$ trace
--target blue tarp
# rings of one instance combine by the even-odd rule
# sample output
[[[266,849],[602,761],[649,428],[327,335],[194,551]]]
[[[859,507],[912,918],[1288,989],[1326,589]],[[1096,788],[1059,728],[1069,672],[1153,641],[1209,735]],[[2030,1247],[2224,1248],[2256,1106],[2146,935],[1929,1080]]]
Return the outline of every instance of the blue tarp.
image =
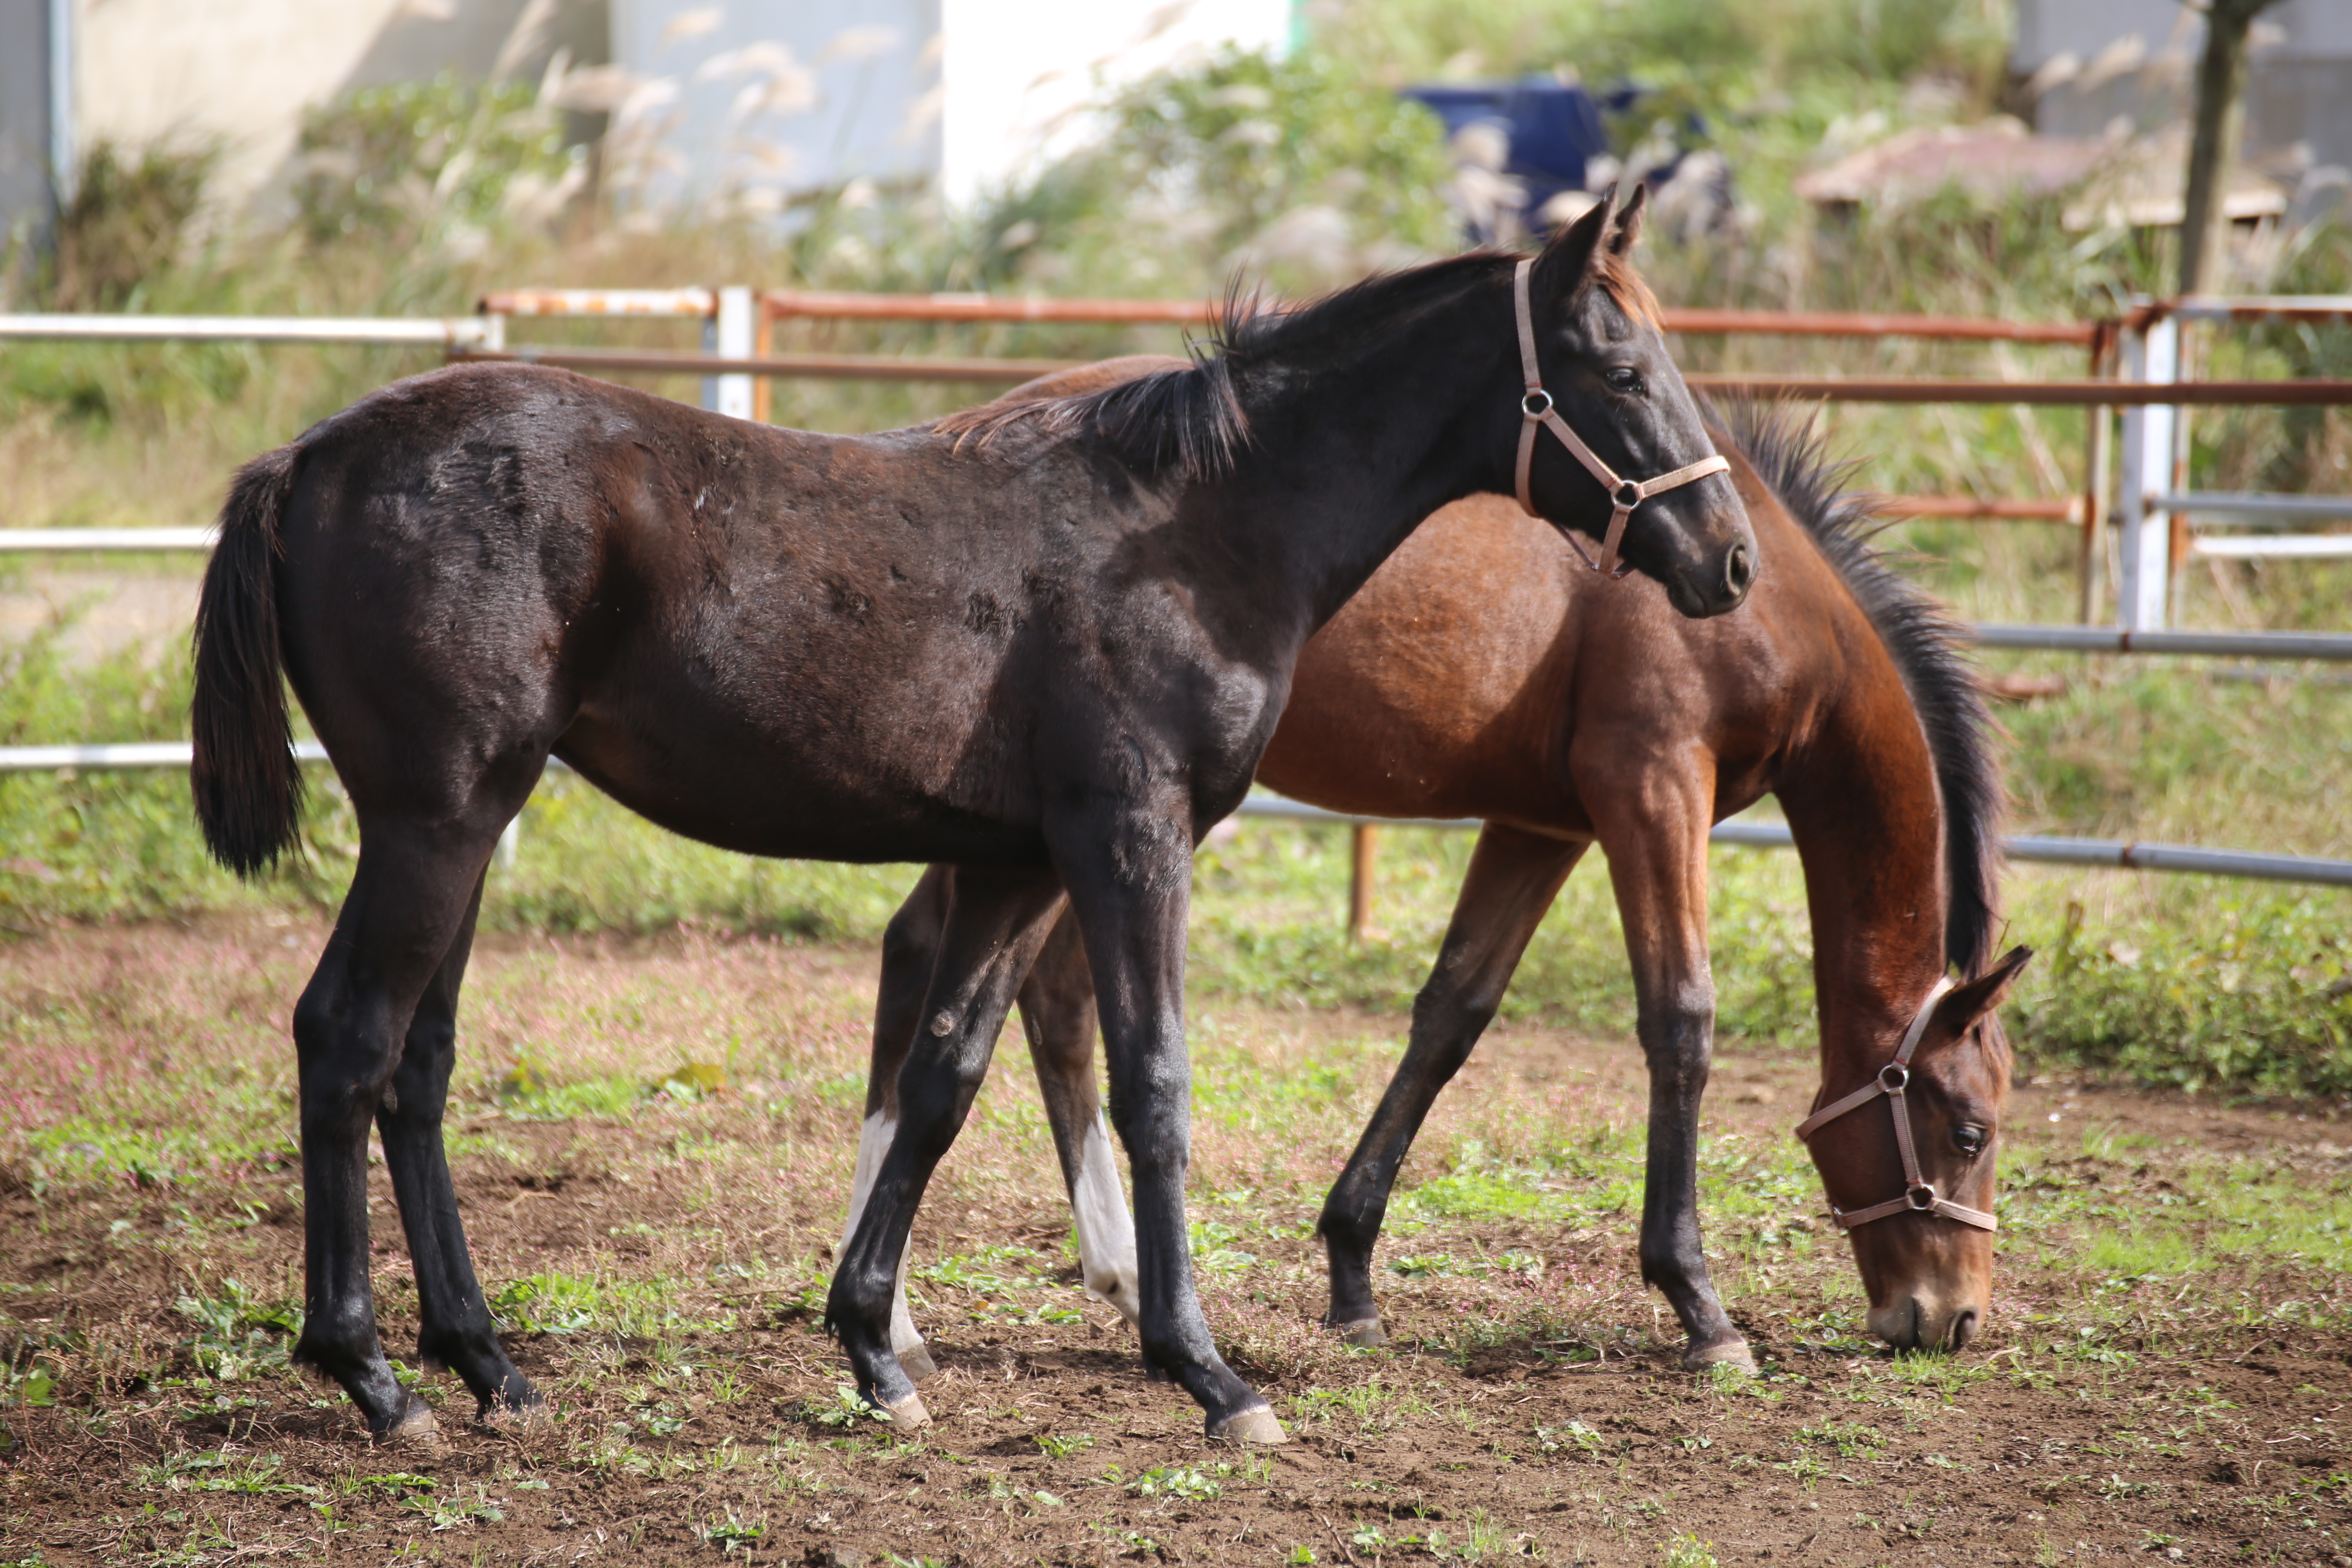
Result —
[[[1611,151],[1603,113],[1622,113],[1641,99],[1643,89],[1626,85],[1599,95],[1580,85],[1565,85],[1550,75],[1535,75],[1517,81],[1489,84],[1408,87],[1401,95],[1422,103],[1440,117],[1449,135],[1481,121],[1496,125],[1508,137],[1508,158],[1503,172],[1521,181],[1528,190],[1523,216],[1534,227],[1534,214],[1560,192],[1586,190],[1588,161]],[[1654,180],[1670,175],[1672,164],[1652,172]]]

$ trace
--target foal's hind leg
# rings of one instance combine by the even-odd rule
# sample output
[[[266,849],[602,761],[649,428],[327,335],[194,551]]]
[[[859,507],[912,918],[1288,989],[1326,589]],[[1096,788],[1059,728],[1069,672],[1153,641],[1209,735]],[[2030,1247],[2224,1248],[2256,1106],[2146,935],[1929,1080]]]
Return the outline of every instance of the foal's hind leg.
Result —
[[[368,1124],[392,1096],[417,1006],[461,931],[499,829],[486,821],[388,821],[362,815],[362,847],[355,877],[320,963],[294,1011],[306,1205],[306,1320],[293,1355],[340,1383],[378,1436],[430,1434],[435,1423],[424,1402],[397,1382],[383,1352],[372,1299],[365,1156]],[[462,1251],[462,1237],[451,1229],[447,1240]],[[419,1256],[420,1284],[428,1268]]]
[[[906,1425],[921,1425],[929,1415],[888,1342],[893,1302],[901,1298],[899,1269],[913,1217],[929,1177],[959,1131],[981,1084],[1015,991],[1046,935],[1062,889],[1051,871],[961,868],[958,872],[919,1028],[898,1081],[898,1119],[850,1243],[838,1259],[827,1302],[826,1321],[852,1360],[860,1393]]]
[[[416,1009],[398,1067],[375,1117],[412,1257],[420,1299],[419,1359],[425,1365],[454,1369],[477,1398],[480,1414],[520,1411],[544,1403],[506,1356],[473,1268],[446,1155],[442,1122],[456,1050],[456,1014],[483,889],[479,876],[462,922]]]
[[[1035,1071],[1071,1201],[1084,1283],[1135,1323],[1141,1315],[1135,1229],[1112,1150],[1093,1071],[1097,1026],[1093,983],[1076,917],[1066,910],[1018,994]]]
[[[1417,996],[1408,1049],[1346,1167],[1328,1196],[1317,1227],[1327,1247],[1332,1297],[1326,1322],[1354,1344],[1375,1345],[1385,1339],[1370,1283],[1370,1258],[1400,1166],[1438,1093],[1461,1068],[1493,1016],[1529,940],[1586,846],[1490,823],[1482,831],[1433,973]]]
[[[846,1220],[835,1258],[845,1258],[861,1221],[898,1121],[898,1081],[919,1026],[923,1002],[930,984],[952,893],[953,868],[937,865],[929,868],[886,927],[871,1046],[868,1089]],[[906,1374],[916,1383],[928,1382],[938,1370],[910,1317],[906,1289],[909,1245],[899,1256],[889,1332],[889,1346]]]
[[[1753,1353],[1720,1303],[1703,1253],[1698,1218],[1696,1157],[1701,1099],[1709,1076],[1715,1000],[1707,939],[1707,844],[1714,795],[1714,777],[1670,761],[1644,771],[1642,787],[1625,788],[1622,761],[1612,776],[1618,787],[1584,790],[1604,844],[1636,984],[1638,1036],[1647,1062],[1651,1088],[1639,1256],[1644,1279],[1664,1294],[1689,1338],[1683,1364],[1691,1371],[1723,1363],[1755,1371]]]

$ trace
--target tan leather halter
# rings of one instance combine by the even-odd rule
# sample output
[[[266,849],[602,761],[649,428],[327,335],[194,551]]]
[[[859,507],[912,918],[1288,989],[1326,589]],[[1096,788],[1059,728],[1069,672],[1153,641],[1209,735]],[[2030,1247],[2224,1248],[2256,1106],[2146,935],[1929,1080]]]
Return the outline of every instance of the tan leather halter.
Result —
[[[1842,1227],[1849,1230],[1874,1220],[1903,1213],[1933,1213],[1990,1232],[1998,1229],[1994,1215],[1958,1205],[1940,1195],[1921,1175],[1906,1091],[1909,1079],[1911,1056],[1923,1036],[1936,1004],[1954,987],[1949,978],[1939,978],[1910,1024],[1893,1059],[1866,1085],[1811,1114],[1795,1129],[1799,1138],[1807,1140],[1822,1127],[1884,1094],[1888,1099],[1906,1184],[1904,1194],[1863,1209],[1843,1212],[1832,1204],[1832,1215]]]
[[[1535,258],[1524,258],[1517,265],[1514,280],[1516,323],[1525,385],[1521,407],[1524,420],[1516,461],[1516,496],[1527,515],[1539,517],[1530,497],[1530,469],[1538,426],[1548,427],[1567,449],[1608,490],[1613,506],[1599,560],[1595,560],[1572,532],[1566,535],[1591,568],[1621,578],[1630,568],[1617,565],[1622,539],[1632,511],[1645,499],[1729,468],[1727,459],[1717,454],[1645,481],[1625,480],[1585,444],[1557,413],[1552,397],[1543,386],[1537,354],[1528,283]]]

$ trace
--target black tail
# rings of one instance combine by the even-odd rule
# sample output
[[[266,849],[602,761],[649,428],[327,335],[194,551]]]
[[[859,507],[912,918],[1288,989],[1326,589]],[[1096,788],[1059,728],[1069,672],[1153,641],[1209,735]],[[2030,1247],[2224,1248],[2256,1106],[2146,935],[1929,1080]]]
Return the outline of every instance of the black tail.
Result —
[[[291,726],[282,675],[275,566],[281,551],[280,518],[292,485],[297,449],[289,445],[255,459],[239,471],[220,518],[220,535],[205,576],[195,623],[192,785],[195,810],[212,855],[242,877],[257,877],[295,842],[304,782],[292,752]]]

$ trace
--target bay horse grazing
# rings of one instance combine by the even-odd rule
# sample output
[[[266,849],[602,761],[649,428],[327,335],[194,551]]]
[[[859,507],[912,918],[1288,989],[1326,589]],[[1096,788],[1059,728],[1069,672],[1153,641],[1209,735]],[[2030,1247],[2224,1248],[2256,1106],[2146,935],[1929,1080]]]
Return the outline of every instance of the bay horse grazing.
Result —
[[[960,868],[893,1142],[827,1306],[864,1395],[911,1425],[926,1414],[887,1342],[897,1263],[921,1191],[965,1115],[1014,992],[1067,896],[1098,984],[1116,1120],[1136,1179],[1143,1353],[1203,1405],[1211,1435],[1279,1440],[1272,1411],[1219,1357],[1193,1292],[1184,1214],[1189,1080],[1181,1005],[1191,854],[1199,836],[1239,804],[1286,697],[1297,652],[1424,516],[1458,496],[1510,483],[1540,397],[1628,474],[1687,472],[1711,459],[1706,432],[1649,317],[1626,306],[1640,200],[1567,229],[1536,258],[1476,253],[1371,280],[1297,311],[1227,321],[1220,353],[1087,396],[1037,403],[985,432],[833,437],[758,426],[544,368],[457,367],[394,384],[245,468],[231,492],[200,599],[194,718],[195,806],[215,855],[254,873],[293,843],[299,805],[282,668],[354,803],[362,848],[332,937],[294,1013],[306,1203],[306,1320],[294,1353],[342,1385],[379,1436],[429,1433],[434,1417],[386,1363],[369,1288],[366,1129],[379,1127],[420,1290],[422,1360],[455,1369],[488,1414],[540,1403],[504,1352],[473,1271],[441,1143],[458,994],[491,849],[553,755],[657,824],[750,854],[858,861],[941,860]],[[1730,483],[1701,476],[1646,507],[1621,550],[1693,616],[1734,608],[1751,572],[1752,536]],[[1518,469],[1553,525],[1612,535],[1611,496],[1549,443]]]
[[[1258,779],[1286,795],[1344,813],[1409,818],[1483,818],[1485,824],[1433,973],[1416,999],[1408,1051],[1319,1216],[1332,1280],[1328,1322],[1358,1344],[1381,1341],[1370,1257],[1400,1166],[1435,1096],[1471,1053],[1545,912],[1589,846],[1604,846],[1638,990],[1638,1033],[1652,1082],[1640,1262],[1688,1334],[1685,1365],[1755,1364],[1707,1275],[1696,1206],[1697,1116],[1709,1068],[1715,994],[1706,931],[1709,826],[1771,793],[1780,798],[1801,856],[1811,907],[1821,1032],[1821,1108],[1802,1130],[1868,1289],[1871,1330],[1897,1347],[1964,1346],[1982,1319],[1990,1291],[1997,1133],[2009,1084],[2010,1050],[1995,1013],[2030,954],[2021,947],[1992,963],[2001,790],[1983,701],[1948,620],[1874,557],[1866,500],[1836,491],[1833,470],[1788,413],[1744,409],[1719,437],[1768,563],[1740,616],[1704,623],[1677,617],[1650,585],[1610,583],[1578,568],[1507,499],[1484,495],[1453,504],[1423,526],[1306,649]],[[1075,1214],[1086,1284],[1134,1316],[1133,1245],[1096,1103],[1087,953],[1057,930],[1018,995]],[[934,867],[887,930],[869,1089],[869,1133],[894,1115],[894,1090],[955,878]],[[902,1305],[894,1325],[903,1361],[929,1362]],[[1068,374],[1097,380],[1150,369],[1132,360]]]

